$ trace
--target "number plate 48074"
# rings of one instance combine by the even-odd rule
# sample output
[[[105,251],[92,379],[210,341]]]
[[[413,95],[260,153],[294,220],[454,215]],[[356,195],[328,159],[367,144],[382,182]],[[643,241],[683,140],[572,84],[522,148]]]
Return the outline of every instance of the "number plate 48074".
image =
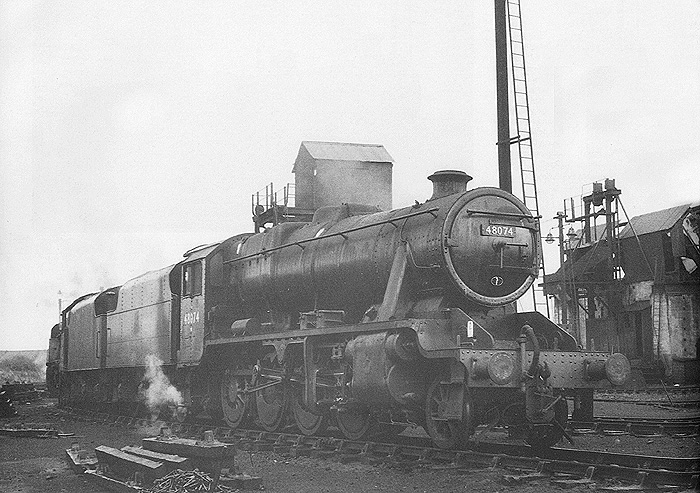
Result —
[[[515,227],[511,226],[491,224],[487,226],[481,225],[481,236],[495,236],[512,238],[515,237]]]

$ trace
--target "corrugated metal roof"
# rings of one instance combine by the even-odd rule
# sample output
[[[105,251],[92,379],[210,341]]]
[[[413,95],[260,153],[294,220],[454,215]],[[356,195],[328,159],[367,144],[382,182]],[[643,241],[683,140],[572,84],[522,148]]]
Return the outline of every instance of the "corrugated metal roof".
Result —
[[[590,243],[585,241],[583,229],[576,229],[574,238],[569,238],[565,231],[565,240],[571,248],[579,248],[594,245],[597,241],[606,239],[607,231],[606,223],[601,224],[591,225],[591,239]]]
[[[686,204],[675,207],[633,217],[628,224],[620,234],[620,239],[633,237],[635,232],[639,236],[650,233],[667,230],[673,227],[683,216],[688,211],[692,204]]]
[[[573,269],[573,277],[579,281],[584,280],[584,277],[595,273],[601,263],[607,260],[609,256],[609,250],[604,242],[598,248],[594,247],[584,254],[572,264],[570,260],[565,261],[566,276],[570,278],[572,275],[572,267]],[[561,282],[564,276],[564,272],[560,267],[555,273],[546,275],[543,282],[546,284]]]
[[[382,145],[378,144],[364,144],[333,142],[302,141],[301,145],[307,150],[314,159],[330,160],[372,162],[393,163],[393,159]]]

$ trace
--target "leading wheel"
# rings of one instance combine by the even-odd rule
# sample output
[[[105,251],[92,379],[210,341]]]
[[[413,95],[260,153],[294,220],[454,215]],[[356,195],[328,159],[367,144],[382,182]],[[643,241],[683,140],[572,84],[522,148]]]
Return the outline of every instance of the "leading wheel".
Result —
[[[441,378],[437,378],[430,386],[427,395],[425,407],[425,414],[426,420],[425,429],[437,447],[445,449],[451,449],[458,448],[466,444],[470,430],[469,426],[471,411],[468,397],[464,388],[462,420],[448,419],[443,417],[446,410],[450,408],[455,400],[459,398],[457,392],[463,391],[455,384],[443,383]]]
[[[531,447],[537,451],[549,449],[560,441],[564,434],[568,416],[568,405],[566,399],[562,398],[555,404],[554,411],[554,418],[551,423],[541,424],[530,424],[526,437],[526,441]]]
[[[365,436],[371,426],[373,419],[369,410],[363,408],[349,409],[345,408],[339,410],[336,415],[336,422],[338,427],[345,437],[351,440],[358,440]]]
[[[226,424],[230,427],[234,429],[238,427],[245,422],[249,414],[249,400],[248,395],[244,392],[245,388],[245,379],[243,376],[233,375],[227,371],[222,378],[220,385],[220,396],[222,416]]]

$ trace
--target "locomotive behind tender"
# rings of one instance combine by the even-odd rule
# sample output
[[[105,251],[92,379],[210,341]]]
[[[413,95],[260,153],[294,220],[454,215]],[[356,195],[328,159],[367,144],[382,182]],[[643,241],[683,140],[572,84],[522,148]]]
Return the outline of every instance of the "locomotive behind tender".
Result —
[[[537,312],[516,313],[514,303],[537,278],[539,262],[539,224],[523,203],[511,194],[489,186],[467,190],[468,174],[451,170],[431,174],[434,192],[427,202],[389,211],[352,203],[318,208],[310,221],[281,223],[254,234],[244,234],[188,252],[183,262],[80,301],[65,309],[61,335],[60,390],[62,402],[117,402],[138,400],[144,353],[150,351],[164,362],[163,369],[184,397],[179,416],[206,411],[234,427],[251,423],[273,432],[293,423],[303,434],[316,434],[333,424],[347,437],[355,440],[375,431],[399,432],[411,424],[422,424],[438,447],[459,447],[480,424],[503,424],[520,431],[531,445],[545,448],[561,440],[568,415],[566,397],[574,398],[577,414],[592,416],[592,388],[626,382],[630,364],[623,355],[580,351],[574,338]],[[141,348],[125,360],[117,352],[131,344]],[[122,302],[130,285],[142,285],[127,305]],[[94,310],[92,322],[77,315],[88,306]],[[72,337],[81,331],[95,334],[90,345],[86,336]],[[114,300],[107,310],[98,302],[106,297]]]

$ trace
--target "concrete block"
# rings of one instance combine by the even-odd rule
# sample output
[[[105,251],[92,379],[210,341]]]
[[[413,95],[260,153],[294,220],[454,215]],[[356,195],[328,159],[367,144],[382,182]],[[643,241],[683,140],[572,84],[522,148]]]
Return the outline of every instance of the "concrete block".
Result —
[[[74,442],[70,449],[66,449],[66,455],[69,465],[74,472],[81,473],[89,469],[96,469],[98,461],[94,455],[90,454],[84,449],[83,450],[78,442]]]
[[[157,452],[140,447],[126,446],[121,448],[122,451],[132,455],[163,463],[168,472],[177,468],[184,470],[191,469],[190,464],[191,463],[190,459],[176,455]]]
[[[155,461],[141,457],[129,454],[118,449],[106,446],[100,446],[95,449],[100,468],[107,471],[118,478],[127,479],[133,478],[136,472],[145,484],[150,484],[155,479],[165,475],[167,471],[162,462]]]
[[[142,439],[142,448],[157,452],[195,458],[221,459],[231,457],[235,457],[235,448],[221,442],[215,441],[207,442],[189,439],[177,438],[152,437]]]

